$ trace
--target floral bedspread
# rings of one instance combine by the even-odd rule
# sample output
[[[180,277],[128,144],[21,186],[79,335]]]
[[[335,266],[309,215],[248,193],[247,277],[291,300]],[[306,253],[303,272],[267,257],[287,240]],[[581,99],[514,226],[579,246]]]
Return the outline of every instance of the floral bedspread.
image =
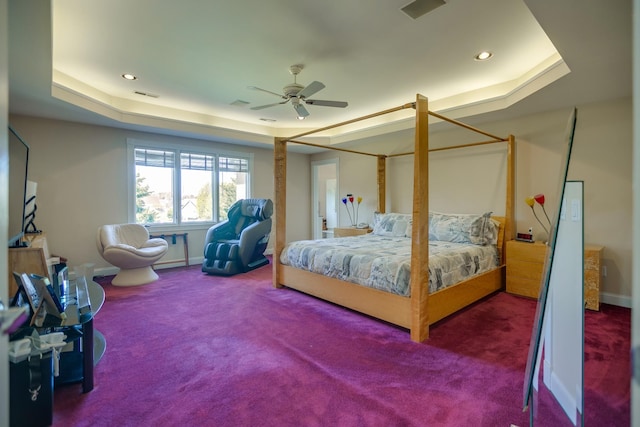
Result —
[[[347,281],[361,285],[405,296],[410,294],[410,275],[411,239],[406,237],[384,236],[369,234],[358,236],[328,239],[297,241],[287,245],[281,254],[280,259],[283,264]],[[498,262],[498,254],[495,245],[480,246],[468,243],[455,243],[444,241],[429,241],[429,291],[433,292],[494,268]]]

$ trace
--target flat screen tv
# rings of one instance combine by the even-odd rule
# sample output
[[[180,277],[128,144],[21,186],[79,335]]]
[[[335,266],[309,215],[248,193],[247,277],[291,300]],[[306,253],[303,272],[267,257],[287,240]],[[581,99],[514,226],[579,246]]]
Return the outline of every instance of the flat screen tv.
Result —
[[[8,135],[9,170],[8,183],[8,243],[10,247],[14,247],[21,246],[21,239],[24,234],[25,203],[28,171],[29,147],[11,126],[9,126]]]

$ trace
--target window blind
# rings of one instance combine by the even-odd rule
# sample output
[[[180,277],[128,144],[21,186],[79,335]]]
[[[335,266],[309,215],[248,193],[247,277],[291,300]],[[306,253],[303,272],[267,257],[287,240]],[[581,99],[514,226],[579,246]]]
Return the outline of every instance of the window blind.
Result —
[[[145,166],[158,167],[173,168],[175,165],[175,153],[171,151],[135,148],[135,164],[139,166]]]

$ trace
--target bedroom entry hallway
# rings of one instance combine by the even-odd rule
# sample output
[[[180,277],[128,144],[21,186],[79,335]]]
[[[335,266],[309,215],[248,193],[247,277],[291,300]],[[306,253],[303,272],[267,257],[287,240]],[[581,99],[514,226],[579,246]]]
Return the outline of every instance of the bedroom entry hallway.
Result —
[[[154,286],[127,288],[111,286],[109,277],[97,279],[106,292],[106,302],[94,322],[109,342],[103,359],[95,366],[95,389],[83,395],[79,384],[55,388],[53,426],[385,426],[528,426],[528,412],[522,413],[524,373],[536,302],[501,292],[491,296],[434,325],[429,340],[419,344],[411,341],[405,330],[291,290],[272,288],[272,264],[244,274],[228,277],[203,275],[198,266],[162,270]],[[585,426],[628,426],[630,422],[629,360],[630,310],[602,304],[601,311],[585,313]],[[563,415],[550,410],[536,426],[565,426]]]
[[[312,205],[311,209],[313,232],[312,239],[319,239],[327,237],[333,237],[332,231],[338,224],[338,212],[340,200],[339,194],[338,175],[339,160],[338,158],[312,162]]]

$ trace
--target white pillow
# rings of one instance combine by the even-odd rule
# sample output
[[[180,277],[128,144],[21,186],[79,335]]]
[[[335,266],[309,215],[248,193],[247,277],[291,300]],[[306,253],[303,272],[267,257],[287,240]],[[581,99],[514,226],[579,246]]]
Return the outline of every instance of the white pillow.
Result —
[[[481,245],[493,244],[497,243],[498,228],[495,223],[491,218],[492,211],[481,215],[475,214],[448,214],[433,212],[429,212],[429,240],[435,240],[446,241],[456,243],[469,243]]]
[[[372,233],[376,235],[398,237],[403,237],[407,235],[407,228],[410,231],[412,216],[411,214],[391,213],[384,213],[374,212],[373,230]]]

